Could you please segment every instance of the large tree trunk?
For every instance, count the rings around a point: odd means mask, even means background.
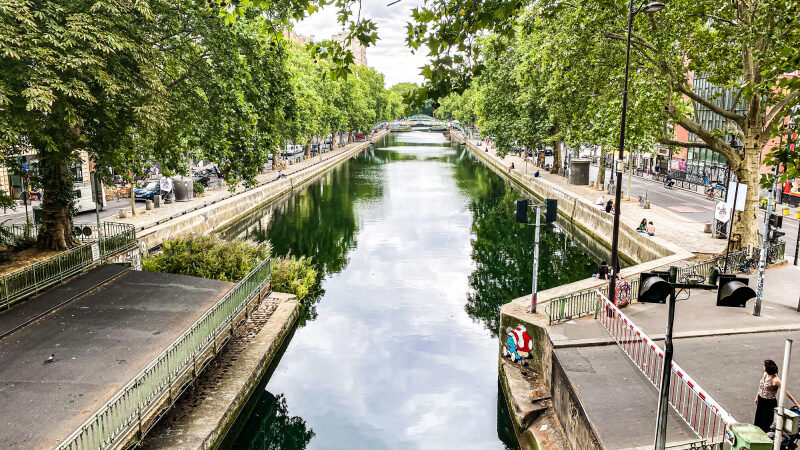
[[[40,153],[39,161],[40,175],[43,186],[42,215],[42,224],[38,232],[37,247],[43,250],[64,250],[79,245],[78,240],[72,235],[72,222],[71,211],[74,199],[73,192],[73,177],[68,163],[60,161],[50,161]]]
[[[311,157],[311,146],[310,141],[304,145],[304,155],[306,159],[312,158]]]
[[[737,213],[733,233],[739,236],[740,242],[743,247],[758,245],[758,226],[760,222],[757,217],[759,204],[759,186],[760,176],[759,172],[760,162],[760,150],[756,139],[752,133],[747,133],[744,140],[745,149],[744,162],[733,169],[740,183],[746,184],[748,188],[743,211]]]
[[[556,140],[554,143],[554,161],[553,166],[550,173],[558,173],[561,167],[562,152],[563,144],[562,140]]]

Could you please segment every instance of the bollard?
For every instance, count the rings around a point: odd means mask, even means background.
[[[154,202],[151,200],[147,200],[146,203],[146,210],[152,210],[154,207]]]
[[[648,200],[647,199],[644,203],[644,209],[650,209],[651,207],[651,202]]]
[[[154,208],[160,208],[161,202],[161,195],[157,194],[153,196],[153,204]]]
[[[124,209],[119,209],[118,214],[118,218],[122,219],[127,218],[127,211]]]
[[[712,231],[712,223],[710,222],[706,222],[704,225],[704,233],[711,233]]]

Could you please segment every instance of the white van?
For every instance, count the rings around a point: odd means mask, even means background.
[[[95,196],[90,183],[75,183],[73,191],[74,197],[74,205],[77,212],[94,211],[95,209]],[[100,194],[99,207],[101,211],[105,207],[106,203],[105,195]],[[100,192],[104,192],[102,181],[100,184]]]

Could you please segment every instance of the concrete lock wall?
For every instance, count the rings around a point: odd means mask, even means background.
[[[525,363],[539,375],[546,389],[550,394],[552,408],[562,427],[569,448],[577,450],[601,450],[603,447],[597,433],[581,403],[579,395],[566,374],[557,357],[547,328],[548,318],[544,315],[527,313],[523,307],[513,303],[503,305],[500,323],[500,334],[501,338],[499,358],[504,358],[502,350],[508,329],[524,326],[532,341],[532,351]],[[512,421],[515,425],[518,436],[530,435],[527,425],[531,422],[529,418],[518,416],[515,408],[511,406]],[[501,380],[506,399],[513,399],[519,392],[510,392],[511,383]],[[506,376],[502,371],[500,376]]]

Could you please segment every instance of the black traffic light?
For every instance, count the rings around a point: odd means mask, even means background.
[[[558,210],[557,199],[546,199],[546,212],[545,216],[546,222],[551,223],[556,222],[557,218]]]
[[[770,215],[769,220],[769,226],[773,228],[782,228],[782,222],[783,216],[778,214],[772,214]]]
[[[640,274],[640,279],[638,297],[638,302],[647,303],[666,303],[667,298],[674,290],[667,280],[669,279],[669,272],[663,271],[656,271],[652,272],[644,272]]]
[[[785,232],[780,231],[776,230],[772,230],[771,235],[771,240],[776,240],[784,236],[785,234]]]
[[[716,305],[728,307],[745,307],[748,300],[756,297],[756,293],[752,288],[748,287],[749,280],[743,277],[739,277],[729,274],[719,274],[719,285]]]
[[[515,203],[516,210],[515,214],[516,222],[523,223],[527,224],[528,222],[527,214],[528,210],[528,199],[522,199],[520,200],[516,200]]]

